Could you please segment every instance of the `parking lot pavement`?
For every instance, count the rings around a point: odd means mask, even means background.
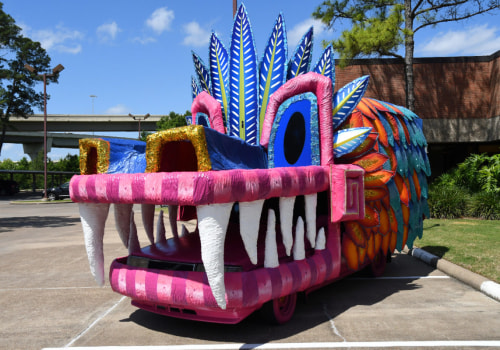
[[[196,346],[200,349],[257,348],[288,348],[292,349],[345,347],[440,348],[477,348],[500,346],[500,303],[407,254],[396,254],[383,278],[373,279],[360,274],[325,287],[308,295],[304,302],[299,303],[294,318],[284,326],[269,326],[258,313],[236,325],[217,325],[174,319],[146,312],[132,307],[128,299],[112,292],[108,285],[103,288],[97,287],[89,271],[76,204],[71,203],[40,206],[19,205],[13,206],[0,202],[0,308],[0,349],[34,349],[72,347],[139,346],[162,346],[166,349],[185,349],[184,345]],[[116,257],[127,254],[114,230],[114,218],[110,217],[106,226],[105,243],[105,257],[107,265]],[[142,238],[146,240],[144,232],[139,232]]]

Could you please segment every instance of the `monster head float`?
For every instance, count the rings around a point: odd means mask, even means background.
[[[327,47],[311,70],[312,27],[303,37],[294,53],[288,58],[285,26],[281,14],[277,18],[261,59],[257,59],[252,32],[245,8],[242,4],[235,17],[230,46],[227,50],[215,34],[211,35],[208,66],[193,52],[196,78],[192,78],[192,113],[187,126],[151,134],[145,143],[127,140],[117,141],[103,138],[80,140],[81,175],[72,178],[70,188],[71,197],[79,206],[91,271],[100,284],[104,283],[103,233],[109,207],[113,204],[117,230],[130,255],[113,260],[109,275],[113,290],[131,298],[134,305],[160,314],[211,322],[236,323],[266,304],[277,322],[285,322],[293,315],[297,293],[309,291],[370,265],[379,274],[385,266],[386,258],[393,251],[413,244],[414,239],[422,234],[423,216],[428,216],[426,176],[430,175],[421,120],[408,109],[363,96],[369,79],[363,76],[334,92],[334,61],[331,47]],[[133,209],[133,204],[140,205],[143,226],[151,245],[140,247]],[[166,239],[163,212],[159,211],[155,229],[155,207],[166,206],[172,237]],[[178,221],[197,220],[192,233],[184,226],[178,230]]]

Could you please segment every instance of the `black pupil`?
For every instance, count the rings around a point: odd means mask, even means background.
[[[291,117],[288,124],[285,132],[284,141],[284,151],[286,160],[290,164],[295,164],[298,160],[301,154],[304,147],[305,139],[305,123],[303,115],[299,112],[295,112]]]

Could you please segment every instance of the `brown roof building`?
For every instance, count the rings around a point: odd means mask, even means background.
[[[433,175],[437,175],[461,162],[471,153],[500,153],[500,51],[488,56],[479,56],[432,58],[414,58],[415,113],[423,119],[424,132],[429,145],[428,149]],[[370,82],[365,96],[374,98],[400,105],[405,106],[404,66],[401,61],[394,59],[360,59],[354,60],[351,65],[343,69],[336,67],[336,79],[335,86],[338,88],[363,75],[370,75]]]

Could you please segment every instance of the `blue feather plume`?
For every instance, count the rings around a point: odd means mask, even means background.
[[[269,98],[278,88],[282,86],[285,80],[286,63],[287,55],[287,45],[285,24],[281,13],[276,21],[264,52],[262,59],[259,65],[259,83],[259,104],[260,108],[259,119],[259,131],[261,131]]]
[[[287,80],[291,79],[302,74],[309,72],[310,65],[312,56],[313,34],[313,26],[308,31],[302,38],[299,45],[294,52],[288,63]]]
[[[228,129],[229,135],[237,136],[254,146],[257,142],[258,117],[258,81],[256,53],[251,26],[243,3],[239,8],[234,20],[230,52],[229,82],[230,94],[230,113]]]

